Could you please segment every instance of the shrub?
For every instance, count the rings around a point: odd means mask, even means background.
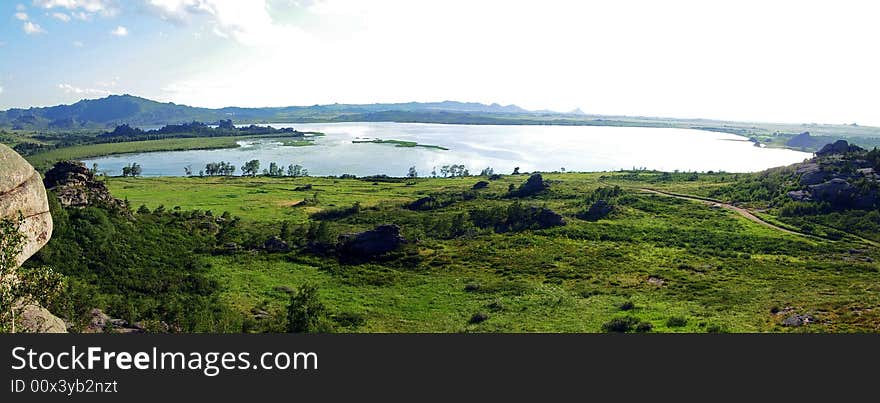
[[[602,325],[602,329],[606,332],[612,333],[624,333],[632,331],[634,327],[639,324],[639,320],[633,317],[618,317],[620,318],[615,318],[607,322]]]
[[[305,284],[300,286],[296,293],[291,296],[287,314],[288,323],[287,330],[290,333],[321,333],[328,332],[330,329],[327,323],[327,310],[319,298],[318,291],[318,287],[310,284]]]
[[[478,283],[470,283],[466,285],[465,284],[464,290],[467,292],[475,292],[480,290],[482,286]]]
[[[469,321],[470,324],[478,324],[483,322],[489,319],[489,318],[488,314],[482,312],[478,312],[478,313],[473,314]]]
[[[684,317],[674,316],[668,318],[666,324],[669,327],[682,327],[686,326],[688,320]]]
[[[653,326],[650,322],[642,321],[636,326],[635,331],[639,333],[644,333],[652,331],[653,327]]]
[[[623,311],[628,311],[634,309],[635,307],[634,303],[631,301],[627,301],[619,305],[619,309]]]
[[[497,312],[502,311],[505,309],[505,305],[503,303],[500,299],[495,299],[495,300],[487,305],[487,309],[488,308],[494,312]]]
[[[350,328],[354,328],[362,326],[367,321],[363,314],[351,312],[341,312],[333,316],[333,321],[340,326]]]

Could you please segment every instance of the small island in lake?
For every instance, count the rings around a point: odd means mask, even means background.
[[[387,144],[393,144],[397,147],[408,147],[406,148],[419,147],[428,148],[442,150],[449,150],[448,148],[436,145],[419,144],[419,143],[411,141],[396,140],[392,139],[388,140],[378,139],[371,139],[367,140],[353,140],[352,143],[364,143]]]

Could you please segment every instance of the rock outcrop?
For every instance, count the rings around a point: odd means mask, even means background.
[[[562,215],[550,209],[541,207],[533,207],[530,208],[530,213],[534,215],[536,223],[539,228],[543,229],[567,225]]]
[[[55,166],[47,172],[43,181],[45,188],[55,192],[62,206],[67,207],[81,208],[93,205],[101,205],[119,208],[123,206],[123,201],[113,198],[103,182],[96,180],[93,173],[82,163],[77,161],[63,161],[55,164]]]
[[[16,258],[16,267],[19,266],[47,243],[52,236],[53,224],[49,210],[47,194],[39,175],[30,164],[14,151],[0,143],[0,219],[24,220],[19,229],[25,237],[24,245]],[[67,331],[64,322],[39,305],[20,300],[13,305],[19,316],[16,330],[20,332],[63,333]],[[0,282],[14,282],[19,281],[13,272],[4,278],[0,278]]]
[[[818,151],[816,153],[817,156],[825,156],[837,154],[844,154],[865,151],[862,148],[854,145],[850,145],[847,141],[843,140],[839,140],[835,142],[824,146]]]
[[[18,219],[19,215],[24,218],[21,230],[27,238],[23,249],[17,259],[19,265],[35,253],[48,242],[52,233],[53,225],[49,210],[47,195],[39,175],[30,164],[14,151],[4,145],[0,144],[0,218]]]
[[[372,230],[358,233],[341,235],[338,240],[337,249],[342,255],[352,257],[375,257],[397,249],[405,243],[405,239],[400,234],[400,226],[393,225],[381,225]]]
[[[534,174],[529,177],[527,181],[516,190],[513,195],[520,197],[525,197],[537,194],[543,192],[549,188],[549,184],[545,182],[541,174]]]
[[[612,212],[614,208],[611,204],[604,200],[600,199],[593,203],[587,211],[583,218],[591,221],[595,221],[606,217]]]
[[[277,236],[273,236],[264,242],[263,246],[263,250],[269,253],[283,253],[290,252],[291,248],[288,243],[283,240]]]

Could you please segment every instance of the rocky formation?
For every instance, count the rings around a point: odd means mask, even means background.
[[[285,253],[290,251],[291,249],[287,242],[286,242],[277,236],[273,236],[264,242],[263,247],[264,250],[269,253]]]
[[[817,156],[825,156],[837,154],[844,154],[865,151],[865,150],[859,147],[854,145],[850,145],[847,141],[843,140],[839,140],[831,144],[827,144],[818,151],[816,153]]]
[[[587,211],[583,218],[591,221],[595,221],[606,217],[612,212],[614,208],[611,204],[604,200],[600,199],[593,203]]]
[[[563,216],[552,210],[545,208],[532,206],[530,209],[530,213],[535,219],[537,226],[541,229],[567,225]]]
[[[49,210],[46,191],[41,182],[40,176],[31,165],[14,151],[4,145],[0,144],[0,218],[18,219],[20,213],[24,220],[21,230],[27,238],[26,242],[18,258],[18,264],[21,264],[47,243],[52,234],[53,226]]]
[[[786,142],[786,146],[795,148],[810,149],[822,146],[822,140],[817,138],[811,137],[810,132],[803,132],[791,138]]]
[[[55,164],[53,168],[47,172],[43,181],[45,187],[56,194],[62,206],[67,207],[81,208],[93,205],[101,205],[119,208],[123,207],[123,202],[112,197],[103,182],[96,180],[93,173],[80,162],[76,161],[63,161]]]
[[[871,209],[880,205],[880,194],[878,194],[878,178],[875,172],[872,162],[867,159],[872,155],[859,147],[848,144],[844,139],[831,144],[827,144],[816,154],[816,158],[797,166],[793,174],[800,189],[787,192],[787,196],[793,200],[807,202],[823,202],[835,209]]]
[[[513,196],[521,197],[525,197],[537,194],[543,192],[549,188],[549,184],[545,182],[541,174],[532,174],[528,179],[528,180],[515,191],[513,192]]]
[[[372,230],[358,233],[341,235],[338,240],[337,249],[342,255],[352,257],[375,257],[397,249],[405,243],[405,239],[400,234],[400,227],[396,225],[381,225]]]
[[[0,144],[0,218],[16,220],[22,218],[23,222],[19,229],[25,235],[25,242],[20,253],[16,258],[16,268],[20,265],[48,242],[52,234],[53,224],[49,210],[47,194],[39,175],[28,162],[15,152],[4,145]],[[64,322],[39,305],[19,300],[14,305],[19,317],[16,331],[62,333],[67,331]],[[14,272],[4,278],[0,278],[0,282],[17,282]]]

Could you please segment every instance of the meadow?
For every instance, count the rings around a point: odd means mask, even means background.
[[[291,291],[305,284],[317,285],[320,298],[341,332],[601,332],[609,329],[662,332],[855,332],[880,330],[877,249],[869,245],[785,233],[757,224],[729,210],[639,191],[648,188],[706,196],[737,179],[735,174],[676,174],[617,172],[544,174],[549,190],[531,196],[511,196],[511,191],[526,181],[528,175],[507,175],[489,182],[486,177],[393,179],[227,177],[223,178],[110,178],[106,182],[114,196],[127,201],[138,217],[224,213],[240,218],[236,241],[245,249],[235,254],[200,253],[201,273],[217,287],[216,296],[223,305],[245,317],[261,316],[263,325],[246,324],[243,331],[279,331]],[[375,260],[351,262],[314,246],[315,228],[320,223],[326,239],[388,223],[398,224],[408,242],[401,250]],[[543,207],[562,214],[567,225],[544,228],[481,226],[483,219],[522,210],[521,206]],[[289,253],[267,253],[260,250],[262,241],[277,235],[295,247]],[[599,196],[609,199],[614,211],[596,220],[583,214]],[[783,321],[794,314],[809,317],[812,323],[802,326],[782,326]],[[412,209],[409,204],[426,196],[438,201],[427,210]],[[488,181],[487,188],[472,190],[478,180]]]

